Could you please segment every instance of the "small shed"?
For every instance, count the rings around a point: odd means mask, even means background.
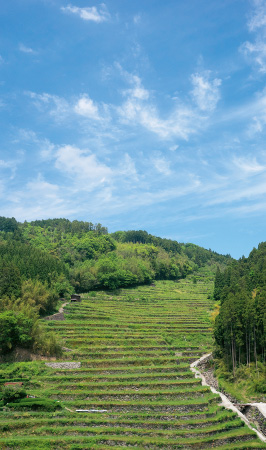
[[[72,294],[71,297],[71,302],[81,302],[81,296],[76,294]]]
[[[19,387],[23,386],[23,382],[6,382],[5,381],[4,386],[21,386]]]

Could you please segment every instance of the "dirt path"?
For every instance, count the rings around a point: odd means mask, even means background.
[[[241,413],[239,409],[234,405],[226,395],[218,391],[215,387],[210,384],[208,384],[205,377],[196,367],[205,360],[211,356],[211,353],[204,355],[190,365],[190,370],[194,373],[196,378],[202,378],[202,386],[209,386],[212,392],[216,394],[219,394],[222,400],[221,405],[225,407],[226,409],[230,409],[236,413],[237,413],[239,417],[243,420],[250,429],[254,431],[263,442],[266,442],[266,437],[260,432],[252,427],[249,421],[245,415]],[[249,405],[258,407],[258,405],[260,406],[259,411],[266,417],[266,403],[252,403]]]
[[[63,304],[62,305],[59,310],[59,313],[63,313],[64,311],[64,307],[70,302],[66,302]]]
[[[70,302],[65,302],[60,308],[58,312],[49,316],[44,317],[44,320],[54,320],[61,321],[65,320],[64,315],[64,307]]]

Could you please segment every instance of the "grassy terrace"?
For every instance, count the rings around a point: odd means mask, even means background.
[[[211,349],[212,339],[209,319],[212,303],[207,297],[213,286],[208,277],[199,277],[196,284],[189,280],[177,282],[157,282],[155,287],[142,286],[135,289],[122,290],[114,293],[99,292],[95,295],[85,295],[80,304],[70,304],[66,306],[65,322],[46,322],[46,326],[55,330],[70,351],[66,351],[61,361],[81,362],[80,368],[71,369],[46,367],[44,361],[24,364],[25,376],[30,374],[26,389],[30,395],[60,400],[63,408],[57,412],[33,411],[6,411],[0,413],[0,449],[84,449],[91,448],[100,449],[128,447],[157,449],[162,448],[204,449],[217,447],[221,449],[260,449],[265,447],[235,414],[219,406],[219,398],[199,382],[188,369],[190,363]],[[101,409],[107,412],[77,413],[75,409]]]

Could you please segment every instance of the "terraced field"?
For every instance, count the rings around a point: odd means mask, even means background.
[[[135,289],[109,293],[98,292],[95,296],[90,295],[84,296],[81,303],[68,304],[65,310],[65,321],[46,321],[46,326],[55,330],[63,338],[65,347],[69,348],[60,362],[80,362],[79,368],[49,367],[42,361],[27,364],[34,368],[31,379],[26,386],[29,394],[60,400],[64,409],[54,413],[21,411],[0,413],[0,425],[2,432],[0,439],[0,449],[20,448],[57,449],[101,449],[127,447],[156,449],[163,448],[201,449],[218,447],[222,449],[260,449],[265,447],[235,414],[219,406],[219,397],[213,394],[196,379],[189,368],[190,363],[211,349],[212,342],[209,316],[212,305],[207,297],[212,288],[212,282],[200,277],[196,283],[185,279],[179,282],[157,282],[155,287],[143,286]],[[76,410],[95,410],[88,412],[76,412]]]

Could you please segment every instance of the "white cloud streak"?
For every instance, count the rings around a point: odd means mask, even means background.
[[[61,7],[61,10],[66,13],[71,13],[77,15],[82,19],[86,21],[91,21],[97,23],[99,23],[107,21],[110,19],[110,15],[106,8],[105,4],[101,4],[99,10],[98,8],[94,6],[90,7],[85,7],[81,8],[76,6],[70,5],[69,5],[65,7]]]
[[[249,158],[245,157],[233,157],[232,161],[235,167],[241,171],[245,176],[248,175],[253,175],[257,174],[266,170],[266,166],[259,163],[258,163],[256,158],[254,157]]]
[[[253,42],[247,41],[239,48],[249,60],[257,66],[262,74],[266,73],[266,42],[265,44],[266,36],[266,4],[265,0],[254,0],[254,10],[248,22],[248,28],[250,32],[254,33],[255,38]]]

